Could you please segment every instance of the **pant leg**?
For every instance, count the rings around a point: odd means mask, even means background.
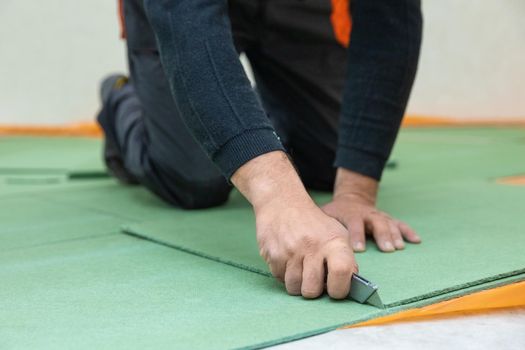
[[[115,111],[115,127],[126,168],[144,185],[171,204],[187,208],[202,208],[222,204],[227,200],[231,187],[192,136],[181,118],[179,110],[173,99],[160,59],[153,32],[145,14],[141,0],[125,0],[124,5],[124,14],[127,37],[128,56],[130,75],[130,85],[120,91],[114,92],[119,96],[112,96],[111,100],[116,104],[111,110]]]
[[[347,51],[336,39],[330,20],[332,10],[330,1],[326,0],[299,1],[295,0],[267,0],[260,40],[261,46],[247,52],[255,72],[258,89],[266,109],[278,133],[285,136],[285,143],[306,186],[312,189],[331,190],[335,179],[336,170],[333,165],[336,153],[339,122],[343,89],[345,83]]]

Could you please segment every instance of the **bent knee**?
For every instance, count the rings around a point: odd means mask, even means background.
[[[196,172],[191,169],[187,169],[183,172],[173,170],[173,167],[168,167],[164,162],[154,161],[150,158],[144,158],[147,160],[145,174],[141,182],[151,190],[170,204],[185,209],[203,209],[218,206],[225,203],[228,199],[232,187],[218,171],[204,171]]]
[[[219,206],[223,204],[228,200],[229,194],[231,191],[231,187],[223,177],[217,177],[203,182],[187,181],[183,184],[179,195],[177,196],[180,207],[190,210],[197,209],[202,209]]]

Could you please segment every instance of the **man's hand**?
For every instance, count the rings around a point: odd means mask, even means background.
[[[352,276],[357,270],[347,230],[336,220],[325,215],[315,204],[289,203],[273,203],[257,212],[257,237],[260,248],[260,254],[268,264],[273,275],[278,279],[285,282],[288,293],[292,295],[302,295],[307,298],[315,298],[323,293],[326,278],[328,294],[333,298],[340,299],[344,298],[348,295]],[[326,270],[329,274],[325,278]]]
[[[242,166],[232,177],[232,181],[253,205],[256,217],[257,237],[261,255],[268,264],[272,273],[276,278],[285,283],[288,293],[292,295],[302,295],[307,298],[316,298],[322,294],[326,286],[328,293],[332,298],[343,299],[349,294],[352,274],[357,272],[357,266],[354,259],[348,232],[342,224],[325,214],[313,202],[307,193],[292,165],[283,152],[272,152],[256,158]]]
[[[413,243],[421,243],[420,239],[413,229],[405,223],[392,217],[376,208],[376,199],[378,188],[378,182],[373,179],[339,167],[335,184],[333,200],[322,208],[325,213],[341,222],[350,232],[351,241],[354,251],[365,251],[365,234],[372,235],[381,251],[390,252],[404,248],[404,240]]]

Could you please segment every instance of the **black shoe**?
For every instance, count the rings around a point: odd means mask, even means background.
[[[119,74],[115,74],[108,76],[101,82],[100,91],[100,97],[104,106],[108,102],[110,95],[113,90],[119,90],[123,88],[127,84],[129,80],[125,75]]]
[[[107,77],[102,82],[100,88],[100,96],[103,107],[97,118],[97,121],[104,131],[104,145],[103,156],[108,172],[124,184],[138,184],[139,182],[132,174],[128,172],[124,165],[121,151],[118,145],[113,116],[111,114],[111,109],[107,108],[112,92],[122,89],[128,82],[128,78],[123,75],[116,74]]]

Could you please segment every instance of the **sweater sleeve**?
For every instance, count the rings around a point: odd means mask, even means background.
[[[145,0],[145,7],[147,15],[155,33],[162,63],[177,107],[190,131],[210,158],[219,168],[227,179],[244,163],[262,154],[276,150],[284,150],[282,145],[245,74],[234,46],[228,14],[228,0]]]
[[[404,114],[417,69],[422,34],[422,18],[419,0],[351,0],[351,9],[353,26],[348,53],[348,63],[347,80],[344,92],[340,131],[335,166],[345,168],[379,180],[392,149]]]

